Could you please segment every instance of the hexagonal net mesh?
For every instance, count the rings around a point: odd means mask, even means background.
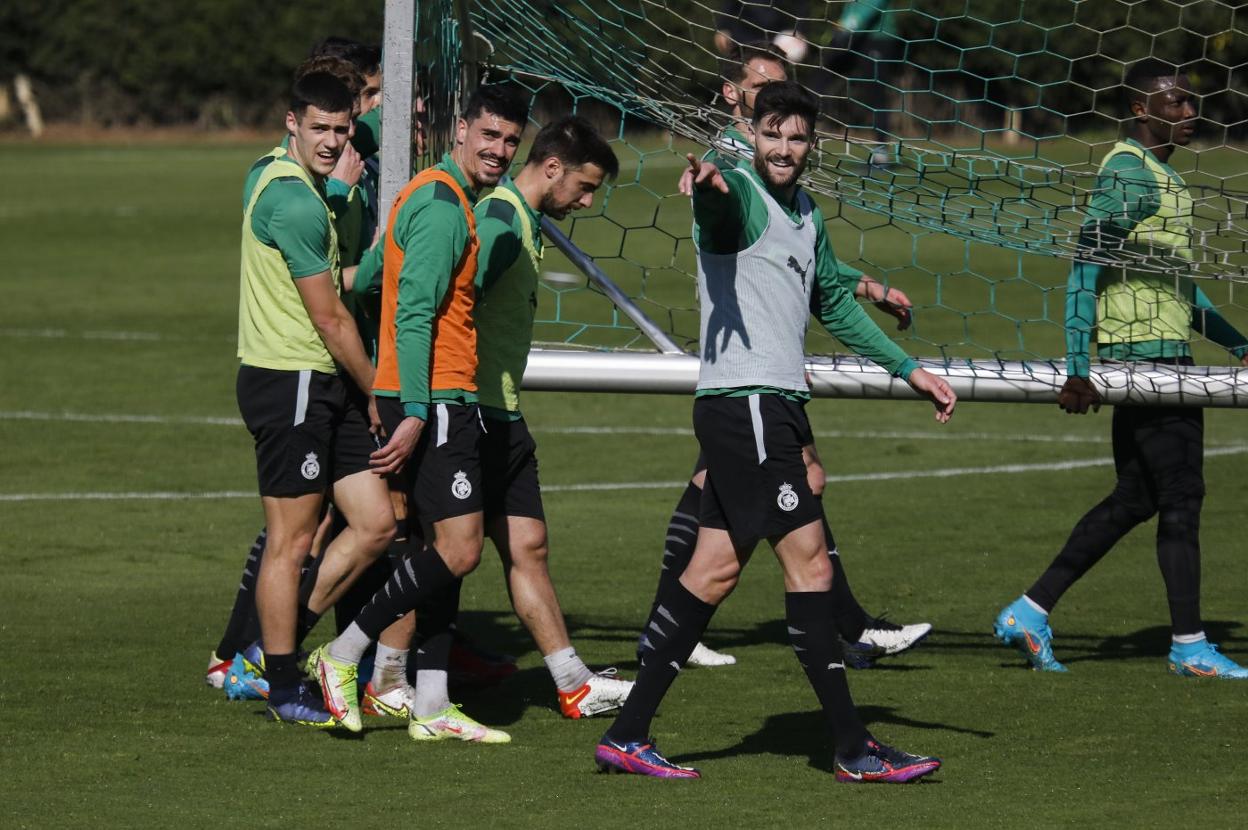
[[[1241,284],[1248,275],[1248,161],[1244,145],[1248,6],[1211,0],[853,0],[849,2],[670,0],[475,0],[467,5],[472,46],[464,50],[490,80],[510,76],[535,92],[533,119],[538,123],[571,110],[590,116],[611,137],[623,170],[592,207],[563,224],[572,241],[682,347],[697,351],[698,319],[690,206],[676,190],[685,155],[718,145],[722,156],[748,157],[749,146],[723,146],[724,131],[741,125],[730,110],[725,80],[760,49],[782,50],[785,71],[821,97],[818,141],[803,183],[824,209],[830,241],[841,260],[906,293],[914,305],[913,326],[894,336],[910,353],[947,368],[1048,365],[1060,386],[1067,352],[1067,289],[1077,260],[1101,266],[1095,294],[1114,282],[1131,285],[1128,304],[1101,302],[1098,320],[1085,304],[1072,313],[1094,344],[1116,328],[1159,343],[1167,356],[1189,339],[1198,365],[1239,365],[1219,327],[1201,325],[1205,315],[1248,329]],[[551,250],[539,303],[538,340],[581,349],[650,349],[636,327],[561,255]],[[1147,57],[1190,79],[1198,129],[1188,145],[1175,147],[1164,175],[1139,153],[1130,164],[1105,165],[1112,148],[1141,129],[1124,83],[1130,66]],[[1177,334],[1153,318],[1175,297],[1196,328]],[[812,354],[833,354],[839,344],[814,326],[808,342]],[[1219,380],[1238,402],[1246,398],[1233,373],[1225,369]],[[1147,400],[1151,381],[1139,373],[1128,385]],[[1122,350],[1101,348],[1101,357],[1121,358]]]

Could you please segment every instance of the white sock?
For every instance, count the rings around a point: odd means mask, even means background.
[[[1033,609],[1046,617],[1048,616],[1049,612],[1047,611],[1025,594],[1022,597],[1027,604]]]
[[[376,648],[376,654],[372,679],[372,685],[375,690],[382,692],[402,683],[406,683],[406,670],[408,650],[389,647],[379,642]]]
[[[1202,631],[1194,634],[1178,635],[1172,635],[1172,641],[1174,644],[1187,645],[1196,644],[1206,640],[1206,634]]]
[[[414,716],[419,717],[427,717],[451,706],[447,687],[447,672],[443,670],[418,670],[415,689]]]
[[[590,680],[592,673],[577,655],[574,647],[569,646],[543,658],[559,692],[567,693],[575,691]]]
[[[366,650],[371,645],[372,641],[355,622],[352,622],[347,629],[328,645],[328,653],[333,659],[345,662],[358,664]]]

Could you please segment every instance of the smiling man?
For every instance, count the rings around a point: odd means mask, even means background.
[[[1058,398],[1066,413],[1082,414],[1100,406],[1100,394],[1089,379],[1089,341],[1095,329],[1099,356],[1115,361],[1191,365],[1190,330],[1195,329],[1248,365],[1248,341],[1219,314],[1205,294],[1185,272],[1192,253],[1193,202],[1181,177],[1168,163],[1176,147],[1189,145],[1197,124],[1198,102],[1187,75],[1159,59],[1146,59],[1132,66],[1126,77],[1128,138],[1115,144],[1103,161],[1079,242],[1085,258],[1074,263],[1068,282],[1066,316],[1068,376]],[[998,615],[994,630],[998,640],[1018,647],[1038,671],[1066,671],[1054,655],[1048,616],[1063,594],[1134,527],[1157,515],[1156,557],[1165,583],[1172,628],[1169,670],[1179,676],[1248,679],[1248,672],[1206,640],[1201,616],[1199,527],[1203,496],[1203,411],[1196,407],[1119,405],[1113,410],[1112,439],[1117,481],[1111,494],[1082,517],[1053,563],[1027,591]],[[1102,264],[1114,259],[1126,260],[1126,265]]]
[[[937,759],[902,752],[877,742],[861,723],[849,692],[832,591],[834,562],[825,545],[822,505],[809,486],[803,448],[813,442],[804,407],[810,396],[805,376],[804,337],[812,310],[826,329],[854,351],[878,363],[934,403],[938,421],[948,421],[957,399],[946,383],[920,368],[873,323],[840,278],[821,212],[798,184],[813,145],[817,106],[814,96],[794,82],[765,84],[754,101],[754,164],[725,170],[712,163],[689,160],[696,171],[692,181],[701,319],[701,362],[692,420],[708,468],[699,508],[699,531],[693,556],[679,580],[661,585],[642,637],[639,677],[620,713],[595,750],[599,769],[671,778],[699,778],[699,771],[667,761],[647,736],[659,704],[761,539],[769,540],[784,571],[786,620],[792,645],[823,708],[834,737],[837,780],[860,782],[902,782],[929,774],[941,766]]]
[[[375,375],[351,316],[339,297],[341,274],[337,239],[324,185],[348,141],[355,96],[341,80],[327,72],[313,72],[296,79],[287,116],[288,148],[278,147],[252,165],[245,188],[240,279],[238,406],[255,443],[259,486],[267,527],[266,550],[255,587],[271,715],[278,720],[316,726],[332,726],[330,714],[304,689],[296,662],[300,573],[310,548],[328,487],[352,526],[323,554],[322,580],[336,574],[328,593],[341,592],[354,574],[385,549],[395,530],[384,481],[370,471],[370,453],[375,447],[369,430],[379,427],[371,392]]]
[[[503,183],[477,205],[476,214],[481,244],[478,271],[479,294],[475,314],[478,336],[480,404],[486,427],[481,454],[484,471],[486,530],[501,556],[514,609],[533,637],[557,688],[560,710],[565,717],[577,719],[619,707],[632,684],[611,675],[591,673],[572,645],[547,564],[548,536],[538,477],[536,446],[520,409],[520,389],[533,333],[542,247],[541,221],[544,215],[561,220],[573,211],[588,208],[606,178],[618,175],[618,161],[607,142],[583,119],[570,115],[546,125],[536,136],[527,162],[513,180]]]
[[[508,743],[508,734],[481,725],[450,703],[447,688],[447,665],[462,578],[479,565],[484,535],[482,476],[479,448],[482,433],[477,394],[477,337],[473,317],[479,243],[473,209],[481,190],[498,184],[516,152],[527,117],[529,97],[518,85],[508,83],[483,86],[472,95],[458,121],[454,148],[436,165],[415,176],[396,197],[385,233],[381,319],[375,389],[389,442],[373,456],[375,465],[394,465],[410,458],[408,506],[423,528],[427,544],[398,563],[392,575],[340,636],[313,654],[327,707],[351,731],[362,729],[357,691],[358,662],[369,645],[388,627],[420,607],[415,665],[415,692],[407,707],[410,736],[419,741],[454,739],[487,743]]]

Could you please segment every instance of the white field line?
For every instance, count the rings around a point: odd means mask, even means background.
[[[1094,458],[1027,464],[1013,464],[978,467],[961,467],[827,476],[828,483],[870,482],[903,479],[930,478],[947,478],[967,476],[1059,471],[1113,465],[1111,458]],[[147,500],[214,499],[256,498],[256,493],[244,491],[190,492],[157,491],[153,492],[101,492],[0,494],[0,502],[75,501]],[[670,481],[566,484],[562,485],[543,485],[541,489],[545,493],[676,489],[685,485],[687,480]],[[1206,449],[1205,458],[1248,454],[1248,444]]]
[[[817,438],[879,440],[997,441],[1013,443],[1102,444],[1110,442],[1108,438],[1101,436],[1087,436],[1001,433],[983,432],[835,430],[819,430],[814,433]],[[0,420],[56,422],[77,422],[233,426],[243,426],[239,417],[218,416],[161,416],[157,415],[23,411],[0,411]],[[652,427],[630,426],[617,427],[583,426],[548,427],[532,425],[533,432],[540,435],[610,435],[693,436],[692,427]]]
[[[235,340],[234,336],[220,336],[214,337],[196,336],[190,337],[164,334],[157,332],[97,330],[78,331],[56,328],[0,328],[0,337],[16,339],[77,339],[110,341],[173,342],[229,342]]]

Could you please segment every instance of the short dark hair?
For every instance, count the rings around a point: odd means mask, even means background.
[[[806,119],[810,133],[814,133],[818,112],[818,100],[813,93],[794,81],[776,81],[765,84],[759,89],[754,105],[753,124],[772,123],[796,116]]]
[[[746,79],[748,66],[753,60],[760,59],[771,61],[781,65],[785,72],[786,77],[791,75],[788,59],[781,49],[770,43],[759,43],[755,44],[740,44],[734,50],[734,55],[721,61],[721,76],[729,82],[738,83]]]
[[[1186,72],[1183,67],[1152,57],[1138,60],[1128,68],[1123,83],[1125,99],[1128,103],[1145,99],[1158,79],[1173,79]]]
[[[380,73],[382,55],[380,46],[364,43],[340,36],[330,36],[314,45],[309,54],[309,58],[328,57],[340,58],[349,62],[364,76]]]
[[[513,122],[523,127],[527,122],[531,96],[524,88],[512,81],[505,81],[481,86],[470,96],[462,114],[463,119],[470,122],[481,116],[483,112],[487,112],[505,120]]]
[[[579,168],[587,164],[594,164],[602,168],[608,178],[614,179],[619,172],[619,162],[611,147],[598,133],[589,122],[578,116],[570,115],[548,124],[539,131],[531,148],[526,165],[538,165],[548,158],[557,157],[566,167]]]
[[[356,102],[356,97],[344,82],[333,74],[323,71],[309,72],[297,78],[292,86],[290,110],[298,117],[302,117],[310,105],[328,113],[353,112]]]
[[[306,75],[316,72],[328,73],[336,77],[345,84],[354,96],[358,96],[364,88],[364,78],[355,65],[346,60],[335,56],[324,55],[309,58],[297,67],[294,76],[296,80]]]

